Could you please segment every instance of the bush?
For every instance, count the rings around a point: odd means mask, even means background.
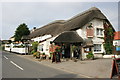
[[[33,50],[32,49],[31,54],[34,54],[36,52]]]
[[[34,54],[33,52],[33,57],[36,57],[36,53],[37,55],[36,51]]]
[[[85,56],[89,59],[94,59],[94,56],[92,52],[89,52],[88,55]]]
[[[32,44],[32,48],[36,53],[37,49],[39,43],[37,42],[33,42]]]
[[[52,59],[53,55],[54,52],[50,52],[50,56],[49,59]]]
[[[35,52],[34,54],[33,52],[33,57],[40,58],[40,52]]]
[[[25,47],[22,43],[19,47],[20,48],[24,48]]]
[[[45,55],[45,53],[42,54]]]
[[[40,58],[40,52],[36,52],[36,58]]]
[[[60,51],[61,53],[61,49],[58,47],[54,50],[59,53]]]

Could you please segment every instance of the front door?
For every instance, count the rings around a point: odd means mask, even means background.
[[[70,58],[70,44],[66,44],[65,47],[65,58]]]

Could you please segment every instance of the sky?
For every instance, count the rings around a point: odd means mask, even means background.
[[[111,24],[112,24],[116,31],[118,31],[118,2],[3,2],[1,3],[0,4],[1,9],[0,13],[0,17],[2,17],[2,19],[0,19],[1,24],[0,24],[2,32],[2,34],[0,30],[0,35],[3,37],[0,39],[8,39],[14,35],[16,29],[20,24],[25,23],[28,25],[29,29],[33,29],[31,28],[36,27],[38,28],[51,22],[57,20],[65,20],[69,19],[78,14],[92,7],[96,7],[100,9],[104,15],[108,18]]]

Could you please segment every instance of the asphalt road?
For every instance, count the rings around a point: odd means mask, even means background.
[[[78,76],[77,74],[73,74],[60,70],[56,69],[46,66],[43,65],[32,61],[30,61],[27,59],[17,56],[16,55],[16,54],[6,52],[2,52],[2,77],[5,78],[83,78],[83,76]]]

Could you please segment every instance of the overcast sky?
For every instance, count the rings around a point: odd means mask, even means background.
[[[2,5],[2,39],[8,39],[13,36],[15,31],[19,24],[26,23],[28,25],[29,29],[32,29],[34,27],[42,27],[42,26],[47,24],[53,21],[58,20],[65,20],[69,19],[74,16],[92,7],[96,7],[100,9],[102,12],[109,20],[114,27],[117,32],[118,30],[118,3],[116,2],[88,2],[90,3],[84,2],[5,2],[1,4],[0,5],[1,7]],[[1,12],[0,15],[1,17]],[[1,18],[0,21],[1,23]],[[1,32],[0,34],[1,36]]]

